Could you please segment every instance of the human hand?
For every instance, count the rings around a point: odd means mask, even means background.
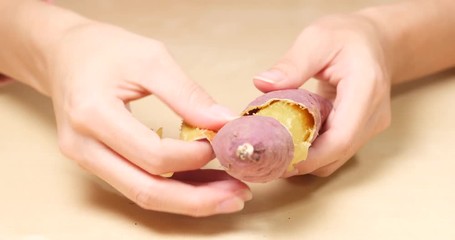
[[[274,90],[299,87],[312,77],[319,79],[317,93],[332,100],[334,104],[333,108],[319,136],[310,148],[308,158],[296,166],[297,170],[284,177],[300,174],[311,174],[319,176],[327,176],[333,173],[357,152],[368,140],[388,127],[391,121],[390,98],[390,73],[386,48],[379,32],[373,23],[363,16],[353,14],[327,17],[316,22],[304,29],[288,52],[269,70],[258,75],[254,79],[254,83],[261,91],[266,92]]]
[[[156,96],[190,124],[215,130],[233,117],[229,111],[216,103],[197,85],[188,78],[177,65],[161,43],[153,40],[138,36],[115,27],[98,23],[89,22],[72,28],[66,32],[47,57],[48,72],[46,77],[49,81],[47,88],[53,101],[57,121],[59,142],[62,152],[84,168],[98,176],[143,208],[160,211],[197,216],[234,212],[242,209],[245,201],[251,199],[251,193],[247,185],[229,176],[222,171],[208,170],[198,170],[214,157],[209,143],[200,141],[188,142],[160,137],[133,117],[128,108],[128,103],[151,94]],[[171,172],[177,172],[173,178],[164,178],[159,175]]]
[[[12,82],[12,79],[9,78],[1,74],[0,75],[0,87],[4,86]]]

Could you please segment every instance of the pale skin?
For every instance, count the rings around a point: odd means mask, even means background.
[[[138,205],[146,209],[196,216],[203,216],[240,211],[244,206],[244,202],[251,199],[251,193],[247,185],[227,175],[224,171],[206,170],[196,171],[213,159],[213,152],[208,142],[187,142],[166,138],[162,139],[152,130],[135,119],[128,110],[128,102],[153,94],[166,104],[190,124],[216,129],[235,116],[212,99],[206,92],[187,77],[174,61],[163,45],[157,41],[136,35],[116,27],[92,21],[70,12],[42,2],[33,0],[21,0],[7,1],[1,0],[0,5],[0,34],[3,40],[0,55],[0,72],[31,86],[52,99],[57,122],[59,144],[63,153],[89,171],[100,177]],[[164,178],[159,175],[177,171],[174,178]]]
[[[153,94],[190,124],[215,130],[236,116],[214,101],[204,90],[189,79],[160,42],[130,33],[117,27],[89,20],[72,12],[34,0],[0,0],[0,34],[2,38],[2,50],[0,54],[0,72],[34,88],[52,99],[56,116],[60,148],[64,154],[92,173],[100,177],[138,205],[146,209],[195,216],[203,216],[240,211],[252,196],[248,186],[221,171],[209,170],[198,170],[214,157],[208,142],[184,142],[172,139],[161,139],[151,130],[134,119],[128,109],[128,102]],[[414,1],[363,10],[352,14],[326,17],[316,21],[304,29],[288,52],[267,72],[259,74],[253,81],[261,91],[298,87],[311,77],[320,78],[319,93],[334,100],[334,108],[325,126],[323,134],[317,139],[310,151],[308,160],[304,161],[293,174],[310,174],[328,176],[341,166],[371,138],[385,129],[390,123],[390,87],[394,84],[455,66],[455,3],[451,0]],[[177,172],[174,178],[165,178],[159,174]]]
[[[283,57],[267,71],[257,75],[254,80],[255,85],[264,92],[280,89],[301,87],[311,76],[318,79],[318,93],[333,100],[334,106],[324,127],[323,132],[316,140],[310,149],[308,158],[297,166],[297,170],[288,176],[303,174],[311,174],[319,176],[329,176],[347,161],[370,139],[387,128],[391,121],[390,90],[393,85],[455,66],[455,1],[449,0],[422,1],[418,0],[399,3],[393,5],[374,7],[350,14],[325,17],[316,21],[302,31],[293,45]]]

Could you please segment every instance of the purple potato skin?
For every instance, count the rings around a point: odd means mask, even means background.
[[[313,137],[309,142],[313,142],[317,136],[320,128],[327,118],[332,108],[332,103],[328,100],[316,94],[304,89],[288,89],[284,90],[280,90],[269,92],[260,96],[251,102],[245,109],[242,113],[242,115],[250,115],[257,109],[264,105],[270,101],[275,100],[289,100],[306,108],[314,118],[316,133]]]
[[[229,122],[217,133],[212,142],[212,146],[216,156],[222,166],[226,169],[227,173],[236,178],[247,182],[264,183],[280,178],[284,173],[292,160],[294,152],[294,146],[292,138],[288,130],[279,122],[275,118],[260,116],[244,116]],[[238,148],[244,144],[249,144],[253,146],[254,152],[246,158],[239,157]]]

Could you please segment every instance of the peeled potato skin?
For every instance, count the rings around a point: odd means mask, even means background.
[[[326,99],[305,89],[287,89],[285,90],[278,90],[270,92],[260,96],[251,102],[245,109],[242,113],[242,115],[250,115],[253,110],[265,105],[270,101],[277,100],[284,100],[291,101],[305,108],[307,108],[311,115],[313,116],[315,125],[314,127],[315,133],[309,141],[310,143],[314,141],[318,134],[319,130],[324,122],[328,116],[332,108],[332,103]]]
[[[213,149],[219,161],[229,174],[238,179],[250,182],[267,182],[278,178],[282,176],[293,157],[294,147],[291,135],[287,129],[274,118],[261,116],[244,116],[228,123],[217,133],[212,142]],[[254,149],[254,153],[248,159],[241,159],[237,153],[237,149],[244,144],[250,144]]]

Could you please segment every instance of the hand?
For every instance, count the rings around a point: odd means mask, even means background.
[[[319,176],[327,176],[331,174],[341,166],[357,152],[368,140],[388,127],[391,121],[390,96],[390,72],[386,62],[387,58],[384,44],[374,24],[362,16],[354,15],[332,16],[324,18],[304,29],[288,52],[269,70],[258,75],[254,80],[256,87],[265,92],[280,89],[299,87],[312,77],[319,79],[317,93],[333,100],[334,106],[319,136],[310,149],[308,159],[297,165],[297,171],[291,174],[311,174]]]
[[[2,87],[6,85],[7,85],[13,81],[13,80],[2,74],[0,74],[0,87]]]
[[[188,171],[201,168],[213,158],[211,147],[207,142],[185,142],[173,139],[162,139],[150,129],[136,120],[128,110],[128,103],[150,94],[154,94],[190,124],[211,129],[219,128],[232,117],[229,111],[217,104],[197,85],[188,79],[169,54],[159,42],[129,33],[116,27],[91,22],[69,29],[48,55],[48,70],[46,78],[50,80],[48,88],[54,105],[58,128],[59,142],[61,149],[66,156],[75,160],[79,165],[103,179],[140,206],[147,209],[197,216],[234,212],[242,209],[245,201],[252,197],[247,185],[219,171],[210,170]],[[174,178],[165,178],[158,175],[173,172],[184,172],[188,173],[176,173]]]

